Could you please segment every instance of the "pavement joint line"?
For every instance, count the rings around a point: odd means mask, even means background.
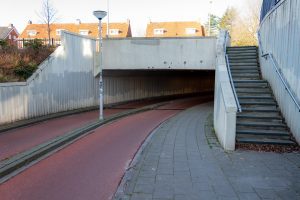
[[[11,175],[19,169],[23,168],[33,162],[46,155],[50,156],[57,149],[61,147],[65,147],[74,142],[78,137],[85,136],[91,133],[91,131],[101,126],[119,119],[123,118],[127,116],[154,109],[161,106],[168,104],[168,100],[167,102],[163,102],[146,106],[138,109],[131,110],[116,114],[107,118],[102,121],[96,121],[82,127],[69,132],[62,136],[59,136],[53,139],[24,152],[18,154],[6,160],[0,161],[0,185],[14,176],[9,176]],[[23,171],[22,169],[19,173]],[[17,175],[17,173],[13,175]]]

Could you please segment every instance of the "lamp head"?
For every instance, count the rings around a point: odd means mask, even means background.
[[[102,20],[107,14],[107,12],[105,11],[98,10],[93,12],[94,16],[98,18],[100,20]]]

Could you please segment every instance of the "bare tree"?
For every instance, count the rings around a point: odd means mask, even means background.
[[[246,5],[244,10],[242,11],[244,12],[237,13],[230,19],[231,23],[230,25],[231,30],[230,30],[232,45],[242,46],[253,45],[257,45],[257,33],[256,35],[259,25],[259,20],[260,8],[262,0],[245,0]],[[224,15],[222,19],[225,19],[222,21],[226,22],[225,27],[229,23],[225,20],[226,15]]]
[[[51,43],[51,35],[50,37],[51,29],[51,24],[55,22],[58,18],[57,19],[57,14],[58,12],[50,0],[43,0],[42,5],[41,11],[38,14],[39,17],[43,24],[46,24],[47,30],[48,39],[48,43],[49,47]]]

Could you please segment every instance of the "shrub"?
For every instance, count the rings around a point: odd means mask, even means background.
[[[0,39],[0,49],[4,49],[8,46],[8,42],[6,40]]]
[[[18,64],[14,69],[14,71],[15,75],[20,77],[26,80],[28,78],[35,72],[37,68],[37,64],[33,63],[32,62],[27,64],[22,60],[21,61],[20,60]]]
[[[26,42],[25,42],[24,46],[27,48],[31,48],[36,51],[37,51],[43,47],[43,43],[42,40],[38,39],[33,39],[35,40],[30,40]]]

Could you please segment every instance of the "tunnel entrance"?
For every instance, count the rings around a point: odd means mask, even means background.
[[[103,70],[104,84],[104,103],[108,105],[116,103],[130,101],[153,98],[172,97],[196,96],[205,93],[209,93],[213,94],[215,74],[214,70]]]

